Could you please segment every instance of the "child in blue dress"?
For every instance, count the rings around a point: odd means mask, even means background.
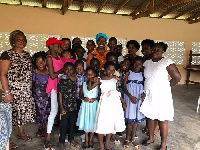
[[[81,104],[76,125],[79,126],[79,130],[84,130],[85,132],[85,143],[83,146],[84,150],[86,148],[93,148],[93,144],[94,126],[95,120],[99,97],[100,90],[98,85],[99,83],[99,79],[95,77],[95,70],[92,68],[87,68],[86,72],[86,76],[88,80],[87,82],[84,82],[80,91],[80,98],[84,100],[82,102]],[[90,133],[90,139],[88,139],[88,133]]]
[[[136,144],[135,139],[136,132],[138,123],[140,123],[145,120],[145,116],[139,111],[140,109],[140,107],[143,101],[145,96],[143,88],[143,74],[141,71],[143,64],[142,65],[143,60],[142,57],[139,56],[135,57],[133,61],[133,66],[131,71],[130,69],[128,73],[127,71],[123,82],[124,95],[124,99],[126,103],[127,107],[125,115],[126,129],[126,139],[124,142],[124,148],[127,150],[130,142],[136,149],[140,149],[139,145]],[[131,140],[130,138],[131,135]]]

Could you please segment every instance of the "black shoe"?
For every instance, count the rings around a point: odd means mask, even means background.
[[[87,146],[83,145],[82,148],[85,149],[89,148],[89,146]]]
[[[93,145],[88,145],[88,148],[93,148],[95,146]]]
[[[152,143],[154,143],[154,141],[149,143],[146,142],[148,141],[144,141],[143,143],[142,141],[142,145],[147,146]]]

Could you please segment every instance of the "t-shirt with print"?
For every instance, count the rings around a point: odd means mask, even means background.
[[[76,97],[77,99],[77,86],[75,82],[74,82],[70,79],[60,79],[59,83],[58,84],[57,89],[58,93],[61,93],[62,95],[62,102],[63,108],[67,111],[72,111],[77,110]]]

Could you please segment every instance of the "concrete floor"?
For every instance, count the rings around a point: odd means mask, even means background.
[[[200,85],[191,85],[187,86],[183,85],[178,85],[172,88],[173,93],[175,113],[175,117],[173,122],[169,122],[169,133],[167,142],[168,150],[200,150],[200,129],[199,131],[200,123],[200,111],[198,114],[196,111],[198,97],[200,96]],[[34,139],[30,142],[25,142],[16,138],[17,131],[17,127],[13,127],[13,131],[11,136],[14,142],[18,144],[19,147],[18,150],[40,150],[44,149],[43,144],[44,139],[40,138],[36,138],[34,135],[37,129],[37,126],[33,124],[27,124],[25,127],[26,134],[30,135]],[[142,141],[148,138],[148,137],[140,131],[145,126],[145,122],[138,125],[137,136],[140,137],[136,140],[140,145]],[[159,136],[155,138],[155,142],[146,147],[141,145],[142,150],[155,150],[159,148],[160,140]],[[52,140],[53,144],[57,145],[58,141],[59,128],[54,126],[52,136]],[[123,150],[122,144],[119,145],[114,145],[113,142],[109,142],[113,150]],[[94,137],[94,150],[98,150],[99,148],[98,140]],[[72,150],[76,148],[73,148],[67,144],[65,144],[65,150]],[[75,140],[82,144],[79,136],[75,136]],[[124,134],[123,137],[118,139],[123,143],[125,136]],[[129,150],[135,149],[130,145]],[[56,146],[55,148],[57,150],[59,149]]]

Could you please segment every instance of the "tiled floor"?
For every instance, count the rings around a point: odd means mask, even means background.
[[[172,88],[173,93],[175,112],[175,117],[173,122],[169,122],[169,132],[167,144],[168,146],[168,150],[200,150],[200,112],[196,114],[197,100],[200,95],[200,85],[189,85],[188,87],[184,85],[179,85]],[[18,150],[43,150],[43,143],[44,139],[40,138],[36,138],[34,135],[37,129],[36,125],[32,124],[28,124],[25,126],[25,130],[28,135],[32,136],[33,140],[30,142],[25,142],[16,138],[17,131],[17,127],[13,127],[13,131],[12,136],[14,142],[18,144],[19,147]],[[158,149],[160,142],[160,136],[155,137],[155,142],[147,147],[141,146],[141,150],[154,150]],[[145,121],[144,123],[139,124],[137,132],[139,138],[135,141],[140,144],[144,140],[148,138],[148,137],[140,131],[145,125]],[[52,142],[56,145],[58,141],[59,128],[55,126],[53,129],[52,138]],[[113,150],[123,150],[122,144],[114,146],[113,142],[109,142]],[[94,140],[94,150],[98,150],[99,146],[98,141],[95,137]],[[65,143],[65,150],[76,149]],[[74,137],[80,143],[78,144],[82,144],[79,136]],[[123,143],[125,135],[121,138],[118,139]],[[129,146],[129,150],[135,149],[131,146]],[[57,146],[55,149],[58,150]]]

